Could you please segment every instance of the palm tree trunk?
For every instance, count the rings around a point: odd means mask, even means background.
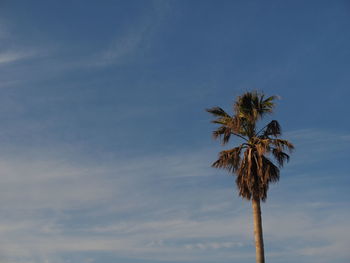
[[[261,215],[260,200],[258,199],[254,199],[253,197],[252,204],[253,211],[254,227],[255,244],[256,248],[256,263],[265,263],[264,252],[263,236],[262,225]]]

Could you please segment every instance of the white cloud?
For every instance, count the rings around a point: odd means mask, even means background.
[[[165,156],[150,156],[101,164],[90,160],[65,158],[64,153],[53,156],[45,153],[33,155],[24,151],[16,156],[10,156],[2,151],[0,163],[0,213],[4,216],[0,217],[0,253],[7,261],[20,262],[25,260],[39,262],[60,262],[59,253],[112,252],[120,256],[143,259],[166,260],[170,255],[173,259],[187,262],[192,260],[209,261],[245,260],[254,258],[253,236],[251,208],[249,202],[241,201],[234,190],[234,182],[232,177],[218,176],[217,171],[209,167],[212,151],[199,150],[191,153],[181,153]],[[324,199],[293,204],[290,199],[287,204],[275,192],[273,198],[263,205],[263,218],[267,255],[276,262],[286,258],[301,257],[304,262],[349,257],[346,246],[350,241],[348,236],[350,215],[341,205]],[[228,184],[226,186],[214,187],[213,180]],[[292,184],[297,178],[288,178],[288,182],[295,187],[298,183]],[[10,259],[13,254],[17,254],[17,259]],[[299,201],[303,194],[299,192]],[[321,211],[330,211],[320,215]]]

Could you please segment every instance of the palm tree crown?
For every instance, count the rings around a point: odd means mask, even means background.
[[[224,146],[228,143],[232,135],[239,137],[245,141],[238,146],[228,150],[220,151],[218,159],[211,166],[218,168],[223,168],[237,175],[236,180],[240,196],[249,200],[253,199],[265,201],[270,182],[278,182],[280,173],[279,169],[285,162],[289,160],[289,156],[285,151],[291,151],[295,148],[291,143],[286,140],[280,139],[281,133],[281,129],[279,123],[274,119],[261,129],[257,131],[257,123],[267,114],[272,113],[275,106],[274,101],[277,97],[273,96],[265,98],[264,94],[255,91],[251,92],[247,92],[237,98],[233,108],[234,112],[232,116],[225,112],[222,108],[217,106],[206,110],[216,117],[212,122],[220,125],[213,133],[213,137],[220,140]],[[277,166],[271,161],[271,157],[277,161]]]

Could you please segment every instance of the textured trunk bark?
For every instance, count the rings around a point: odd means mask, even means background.
[[[256,254],[256,263],[265,263],[264,252],[263,236],[262,225],[261,215],[260,200],[258,199],[253,199],[252,202],[253,213],[254,223],[254,234],[255,238]]]

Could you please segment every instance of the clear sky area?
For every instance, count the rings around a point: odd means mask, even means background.
[[[284,138],[290,140],[296,147],[288,164],[282,169],[280,183],[271,186],[267,200],[262,206],[266,263],[350,263],[350,195],[349,191],[350,119],[350,1],[297,1],[198,1],[192,0],[164,1],[136,0],[114,1],[35,1],[1,0],[0,8],[0,263],[255,263],[252,205],[238,196],[233,176],[227,172],[209,167],[220,151],[242,142],[235,138],[225,147],[212,139],[211,132],[215,128],[205,108],[220,106],[231,113],[235,98],[246,91],[256,90],[279,97],[274,115],[269,116],[259,125],[276,118],[282,126]]]

